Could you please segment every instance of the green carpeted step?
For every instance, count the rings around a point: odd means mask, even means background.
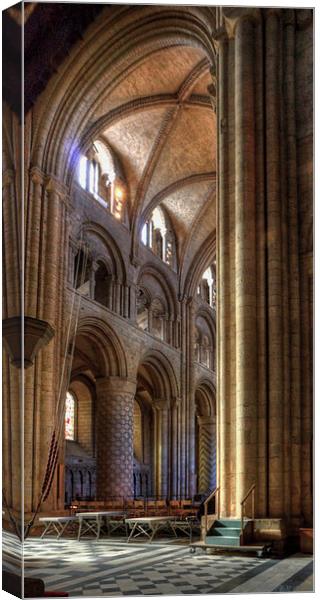
[[[220,528],[224,527],[227,528],[231,527],[232,528],[240,528],[241,530],[241,520],[237,519],[219,519],[214,522],[214,527]]]
[[[219,536],[236,537],[240,537],[241,532],[241,528],[228,528],[222,527],[224,528],[217,527],[213,527],[209,532],[210,536]]]
[[[240,541],[239,537],[230,537],[232,536],[219,537],[213,536],[209,535],[211,536],[206,536],[205,540],[205,544],[216,546],[240,546]]]

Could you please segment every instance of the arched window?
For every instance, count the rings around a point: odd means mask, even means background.
[[[207,303],[214,309],[216,305],[216,286],[215,267],[215,263],[207,268],[203,274],[197,290],[198,295],[203,301]]]
[[[89,151],[87,156],[81,155],[78,164],[78,181],[82,188],[90,193],[107,207],[117,220],[125,222],[125,205],[128,194],[127,187],[121,165],[119,160],[110,149],[101,140],[96,140]]]
[[[99,197],[99,185],[101,170],[99,163],[94,159],[90,160],[87,157],[82,155],[79,160],[78,175],[78,180],[82,188],[88,191],[96,197]]]
[[[68,440],[75,441],[76,437],[76,402],[75,398],[71,392],[67,392],[65,406],[65,439]]]
[[[154,210],[149,220],[144,223],[141,232],[141,240],[143,244],[149,248],[162,260],[171,267],[175,269],[175,238],[169,220],[160,205],[154,209]]]

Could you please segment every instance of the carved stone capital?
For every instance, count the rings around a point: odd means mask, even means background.
[[[136,256],[138,255],[131,254],[130,259],[132,265],[136,268],[140,268],[142,264],[142,263],[141,259]]]
[[[168,410],[169,406],[168,405],[168,401],[163,399],[155,399],[154,402],[155,409],[161,411]]]
[[[176,408],[175,409],[179,408],[180,405],[181,407],[182,402],[181,398],[177,397],[173,397],[175,398],[172,398],[171,404],[172,408]]]
[[[11,359],[12,364],[18,368],[22,367],[27,368],[33,365],[34,359],[41,348],[50,342],[54,335],[54,329],[45,321],[30,317],[24,317],[23,330],[22,329],[22,320],[21,316],[16,316],[4,320],[2,326],[4,345]],[[24,348],[23,365],[22,362],[22,346],[21,342],[22,334],[24,337]]]
[[[226,29],[225,26],[222,26],[217,29],[214,34],[213,39],[215,47],[218,49],[221,44],[228,41],[228,34]]]
[[[55,178],[51,176],[47,177],[46,176],[45,183],[46,190],[49,194],[53,193],[57,194],[61,200],[66,200],[67,198],[67,189],[65,185]]]
[[[237,7],[231,8],[227,7],[223,7],[222,10],[225,26],[227,34],[230,39],[235,37],[236,30],[239,23],[245,20],[250,20],[257,23],[261,20],[261,11],[259,8],[249,7]]]
[[[97,392],[99,396],[102,394],[111,395],[113,396],[118,395],[120,396],[124,394],[130,395],[134,398],[137,382],[128,378],[113,376],[107,377],[99,378],[96,380]]]
[[[94,259],[93,262],[91,264],[91,269],[94,273],[95,272],[98,270],[99,266],[99,265]]]
[[[43,184],[44,180],[45,180],[45,176],[41,170],[37,167],[32,167],[30,171],[30,175],[31,179],[34,184]]]

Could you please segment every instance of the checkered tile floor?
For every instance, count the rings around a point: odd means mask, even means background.
[[[205,594],[231,592],[268,591],[312,591],[313,559],[306,555],[296,555],[282,561],[243,556],[207,555],[200,551],[195,554],[189,554],[188,540],[158,540],[150,545],[143,542],[130,544],[118,538],[94,540],[50,539],[29,538],[24,545],[25,576],[38,577],[43,579],[47,590],[66,592],[71,596],[122,596],[196,594]],[[19,550],[14,536],[5,532],[3,536],[4,556],[4,565],[11,570],[18,569],[13,556]]]

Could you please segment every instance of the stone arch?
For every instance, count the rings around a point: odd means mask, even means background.
[[[215,257],[216,251],[216,234],[214,232],[208,236],[204,243],[192,262],[187,273],[184,283],[180,279],[180,284],[183,285],[183,294],[187,297],[195,297],[197,286],[202,275],[206,268],[210,266]]]
[[[149,447],[149,472],[150,488],[155,495],[163,497],[169,497],[172,487],[173,475],[170,479],[168,474],[172,466],[172,457],[170,453],[170,448],[173,443],[173,436],[177,434],[171,427],[171,417],[179,391],[174,370],[169,360],[162,352],[155,350],[149,350],[141,359],[137,374],[137,392],[143,411],[148,433],[146,441]]]
[[[95,317],[88,317],[80,318],[77,331],[76,346],[77,349],[77,339],[84,338],[88,340],[93,351],[89,357],[90,363],[95,376],[102,377],[108,377],[112,376],[127,377],[127,359],[122,345],[118,337],[110,326],[104,321]],[[97,364],[93,364],[94,357],[98,359]]]
[[[150,350],[141,358],[138,370],[144,375],[146,374],[150,376],[145,377],[150,387],[150,380],[151,382],[151,387],[155,398],[166,400],[169,408],[172,399],[179,397],[179,391],[177,379],[172,365],[167,357],[161,352],[157,350]]]
[[[83,42],[64,64],[47,87],[45,109],[38,117],[38,125],[32,152],[32,162],[42,168],[46,172],[51,172],[69,185],[73,177],[74,166],[79,152],[86,145],[82,142],[88,123],[97,109],[107,88],[124,76],[149,54],[159,49],[176,45],[200,47],[212,62],[214,61],[214,49],[211,33],[211,25],[207,13],[196,8],[158,8],[156,23],[154,12],[150,16],[150,7],[143,7],[137,16],[135,27],[128,28],[126,11],[114,22],[109,20],[109,12],[105,10],[99,22],[92,26],[84,38]],[[86,71],[87,87],[83,88],[83,75]],[[70,119],[70,114],[78,114],[78,119]],[[88,137],[92,139],[92,132],[87,130]],[[106,28],[109,32],[109,40],[106,40]],[[114,52],[110,53],[110,44]],[[88,57],[85,63],[83,56]]]
[[[95,449],[95,428],[94,424],[95,412],[95,404],[96,398],[95,387],[89,378],[82,374],[79,374],[72,377],[68,388],[71,393],[74,394],[77,400],[77,433],[76,440],[90,455],[94,455]]]
[[[164,273],[161,268],[156,268],[151,264],[147,264],[140,270],[137,282],[138,288],[142,279],[147,277],[148,275],[156,280],[163,292],[163,298],[165,299],[169,315],[175,319],[178,313],[177,308],[177,304],[174,291],[171,285],[168,281]],[[152,298],[152,293],[149,289],[146,282],[142,283],[148,290]]]
[[[203,414],[203,416],[209,416],[214,417],[216,414],[216,388],[214,382],[207,378],[201,377],[196,383],[195,389],[195,393],[199,392],[200,396],[200,400]]]
[[[215,362],[216,332],[215,323],[212,313],[207,305],[202,305],[198,310],[195,316],[196,343],[199,347],[195,347],[196,361],[205,365],[212,370],[214,370]],[[208,355],[205,361],[204,358],[203,351],[207,348]]]
[[[119,281],[123,284],[125,284],[127,279],[127,275],[125,266],[123,258],[120,250],[118,245],[110,234],[102,226],[97,223],[91,222],[87,222],[83,224],[83,234],[86,238],[86,234],[92,234],[98,237],[102,242],[108,250],[111,261],[112,275]],[[95,257],[98,260],[104,260],[106,259],[100,254]]]

